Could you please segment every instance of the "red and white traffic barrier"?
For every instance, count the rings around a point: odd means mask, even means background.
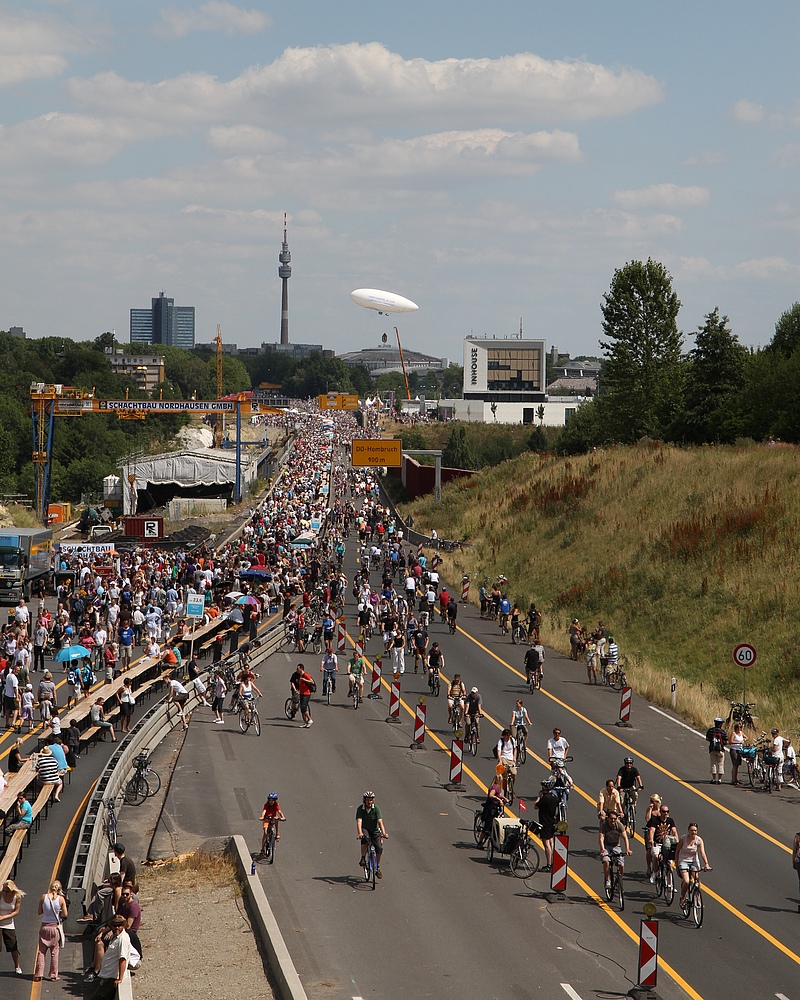
[[[554,838],[554,844],[553,861],[551,875],[551,890],[562,893],[566,890],[568,868],[569,838],[567,835],[563,835],[557,834]]]
[[[640,923],[640,936],[638,970],[638,986],[643,987],[655,987],[657,983],[658,953],[658,920],[643,919]]]
[[[462,776],[463,760],[463,740],[459,739],[453,739],[451,743],[451,752],[450,775],[449,780],[451,784],[460,784]]]
[[[630,687],[624,687],[621,692],[619,719],[620,723],[624,724],[628,724],[630,719],[632,690]]]
[[[346,637],[345,622],[340,619],[337,623],[337,651],[342,653],[345,652],[345,641]]]
[[[414,743],[421,746],[424,742],[425,734],[426,712],[427,707],[425,703],[421,701],[417,704],[415,715],[414,738]]]
[[[371,698],[378,699],[381,697],[381,692],[382,662],[381,657],[377,657],[373,662],[372,669],[371,691],[370,694]]]
[[[390,690],[390,701],[388,721],[399,723],[400,703],[400,674],[394,674]]]
[[[358,659],[363,657],[363,650],[364,646],[363,642],[359,639],[354,643],[355,655]]]
[[[468,598],[470,586],[470,582],[469,577],[465,575],[462,579],[462,585],[461,600],[464,604],[468,602]]]
[[[418,545],[418,549],[417,556],[418,560],[422,557],[423,553],[423,543],[419,541]]]

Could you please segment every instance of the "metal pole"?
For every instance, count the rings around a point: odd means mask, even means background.
[[[236,457],[235,490],[235,502],[240,504],[242,495],[241,484],[241,401],[237,399],[236,410]]]

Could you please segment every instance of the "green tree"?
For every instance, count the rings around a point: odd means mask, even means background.
[[[770,344],[771,349],[781,353],[784,357],[789,358],[800,344],[800,303],[795,302],[791,308],[783,313],[776,324],[774,336]]]
[[[663,437],[680,405],[683,370],[682,353],[682,335],[677,328],[677,318],[681,303],[672,288],[672,278],[662,264],[649,259],[646,263],[634,260],[616,271],[602,305],[604,341],[599,342],[605,353],[600,389],[606,397],[605,413],[608,417],[610,434],[618,441],[632,441],[644,436]]]
[[[462,425],[456,425],[452,430],[448,441],[442,453],[442,464],[448,468],[475,469],[475,458],[467,435],[466,428]]]
[[[463,387],[463,366],[458,364],[450,363],[447,369],[442,373],[441,384],[442,395],[446,398],[461,398]]]
[[[681,436],[694,443],[722,442],[731,443],[738,436],[736,426],[730,419],[729,397],[740,393],[744,384],[748,353],[729,328],[727,315],[720,318],[718,308],[705,316],[705,322],[697,331],[694,348],[690,353],[686,373],[684,406],[675,426],[683,431]]]

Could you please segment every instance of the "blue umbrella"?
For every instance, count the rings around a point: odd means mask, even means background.
[[[92,656],[91,651],[80,645],[72,645],[61,649],[57,652],[54,658],[56,662],[72,661],[73,660]]]

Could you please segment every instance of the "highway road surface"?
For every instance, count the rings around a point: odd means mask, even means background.
[[[283,716],[289,674],[298,658],[317,675],[318,657],[274,654],[261,669],[263,735],[240,734],[234,718],[215,726],[207,709],[195,713],[166,804],[166,820],[179,850],[207,836],[241,832],[255,852],[260,844],[259,813],[268,792],[277,790],[286,818],[274,865],[257,868],[309,997],[342,1000],[380,996],[396,998],[594,998],[626,995],[637,981],[638,936],[646,902],[656,902],[661,960],[656,991],[661,998],[742,996],[800,1000],[799,892],[790,852],[800,794],[792,788],[769,796],[764,790],[710,785],[704,736],[634,697],[630,729],[618,727],[619,693],[587,685],[584,666],[548,651],[543,691],[528,695],[521,670],[524,650],[462,604],[456,636],[438,621],[430,631],[446,653],[445,677],[461,671],[467,686],[479,685],[486,713],[478,757],[466,758],[461,790],[449,788],[450,747],[445,696],[427,699],[427,731],[423,748],[413,748],[413,709],[427,685],[407,657],[399,725],[387,724],[389,692],[354,711],[341,681],[330,706],[314,695],[314,724],[309,730]],[[495,767],[490,751],[520,694],[533,721],[528,762],[520,769],[516,791],[530,807],[546,771],[546,740],[557,725],[569,741],[575,787],[569,806],[570,876],[564,897],[550,892],[550,876],[541,872],[525,881],[512,877],[504,860],[491,865],[472,839],[472,821]],[[658,791],[684,833],[689,822],[698,822],[713,871],[704,875],[705,920],[701,929],[681,917],[677,897],[668,910],[647,880],[641,828],[627,866],[625,912],[604,904],[597,838],[596,794],[630,752],[649,791]],[[372,892],[359,874],[354,812],[365,789],[374,789],[388,829],[383,878]],[[366,647],[370,659],[382,649],[377,636]],[[355,629],[351,605],[347,619],[351,637]]]

